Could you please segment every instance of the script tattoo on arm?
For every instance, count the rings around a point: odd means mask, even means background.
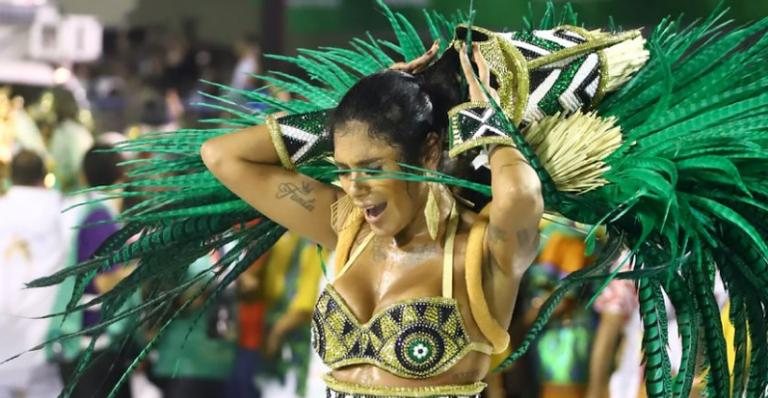
[[[287,198],[303,207],[304,208],[309,211],[313,211],[315,207],[315,203],[316,199],[312,193],[313,189],[311,185],[305,182],[300,185],[288,182],[290,183],[283,183],[278,186],[278,190],[276,196],[277,199],[282,199]]]

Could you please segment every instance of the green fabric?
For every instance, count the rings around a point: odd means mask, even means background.
[[[207,335],[207,320],[212,314],[212,308],[208,308],[201,314],[195,311],[182,314],[172,321],[157,343],[157,358],[153,363],[152,371],[154,375],[161,377],[178,378],[199,378],[225,380],[229,378],[233,367],[236,348],[236,342],[224,339],[212,338]],[[192,264],[189,269],[188,278],[193,278],[197,272],[203,272],[211,266],[210,258],[206,256],[201,258]]]
[[[205,313],[200,320],[196,314],[190,314],[178,317],[165,332],[158,343],[157,350],[157,359],[153,364],[152,371],[156,376],[174,378],[200,378],[224,380],[230,378],[233,365],[236,346],[233,342],[220,339],[213,339],[207,336],[205,318],[209,314]]]

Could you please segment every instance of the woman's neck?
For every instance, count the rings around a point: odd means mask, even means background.
[[[393,242],[396,247],[403,248],[413,243],[425,240],[433,241],[429,234],[425,212],[427,201],[424,197],[414,220],[401,231],[393,237]],[[439,213],[439,223],[437,236],[434,240],[438,242],[442,242],[447,227],[447,223],[453,204],[444,194],[438,194],[437,200]]]

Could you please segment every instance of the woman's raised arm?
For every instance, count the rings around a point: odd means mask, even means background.
[[[205,164],[221,183],[267,217],[290,230],[328,248],[334,248],[336,243],[336,234],[331,226],[331,206],[337,199],[338,189],[291,170],[282,167],[266,126],[260,125],[210,139],[204,143],[201,149],[201,155]]]
[[[543,213],[543,201],[540,181],[536,173],[521,153],[513,146],[496,146],[491,152],[489,158],[491,173],[492,200],[489,206],[489,224],[485,239],[493,264],[506,275],[518,278],[522,275],[535,258],[538,247],[538,225]],[[485,60],[476,46],[472,50],[478,70],[479,81],[475,78],[469,58],[464,48],[460,53],[460,61],[469,86],[470,101],[487,102],[486,92],[498,101],[498,95],[490,85],[490,72]]]

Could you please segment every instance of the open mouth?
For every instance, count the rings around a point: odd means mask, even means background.
[[[378,220],[381,216],[387,206],[386,202],[377,205],[369,206],[364,208],[365,217],[368,222],[374,222]]]

